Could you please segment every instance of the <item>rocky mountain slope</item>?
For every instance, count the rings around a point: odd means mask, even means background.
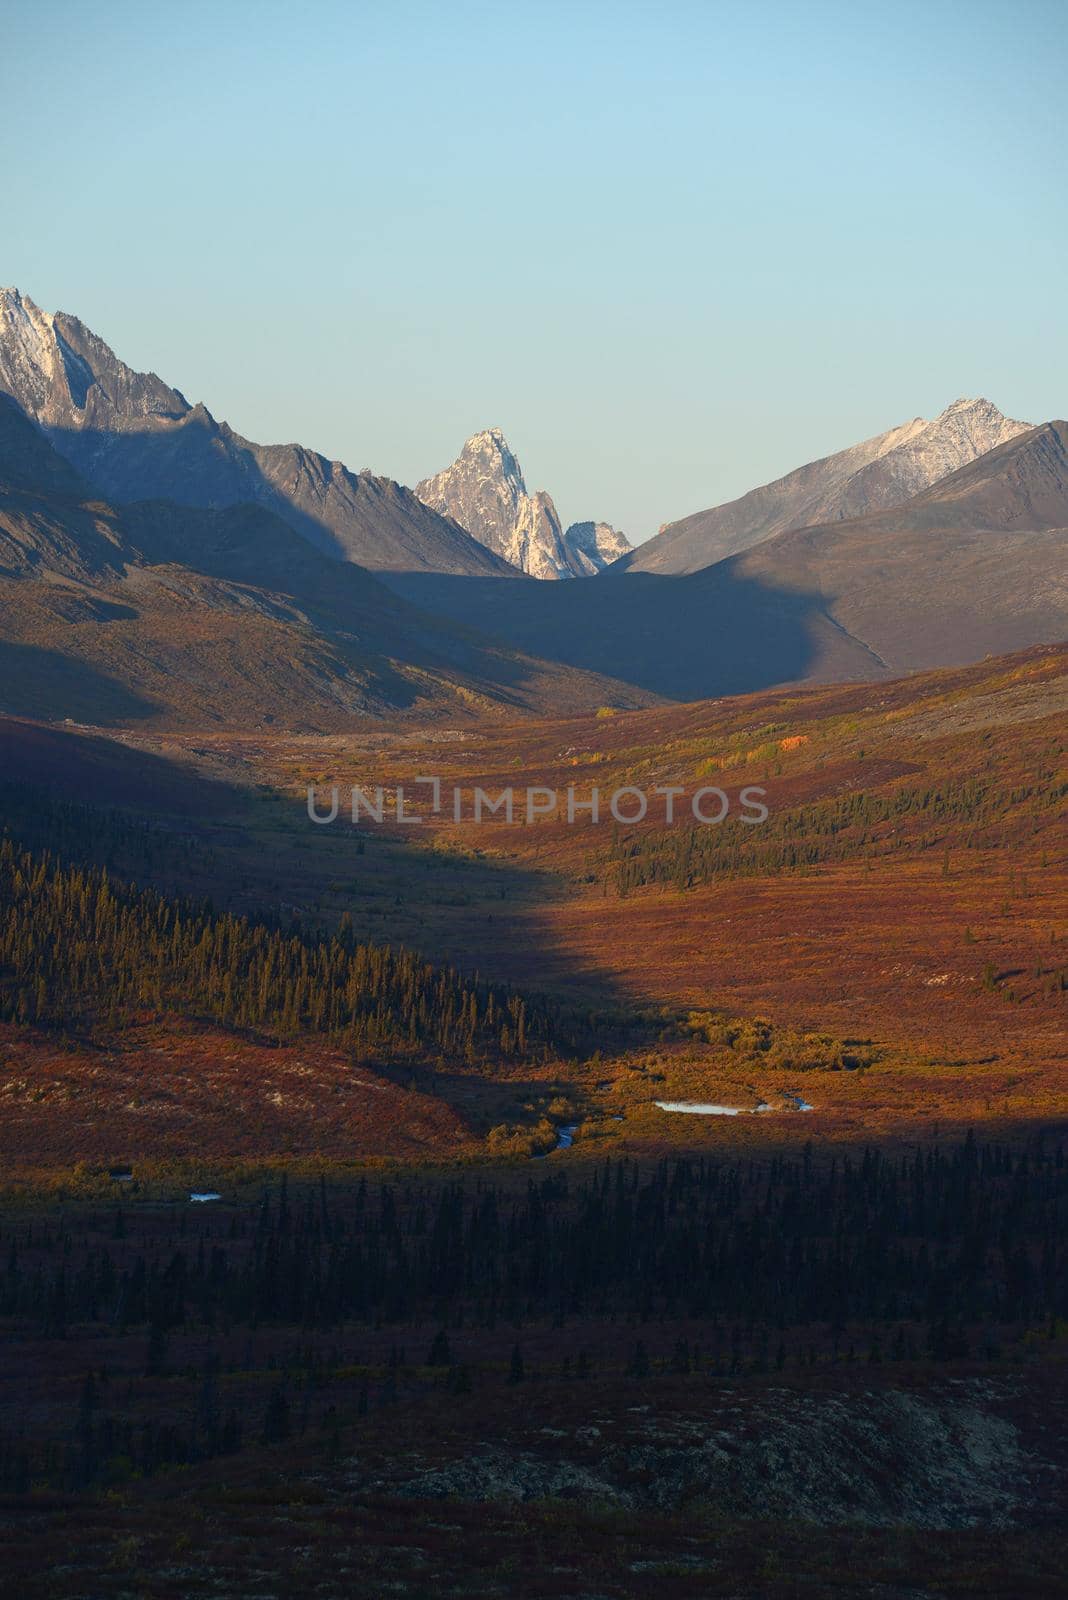
[[[587,585],[492,585],[479,580],[405,576],[396,587],[417,603],[473,625],[491,617],[493,631],[513,646],[617,677],[678,700],[734,693],[795,681],[857,680],[970,661],[1068,637],[1068,423],[1055,422],[1015,437],[897,509],[785,533],[695,574],[669,575],[613,569]]]
[[[26,295],[0,288],[0,386],[47,435],[61,456],[113,503],[160,497],[182,504],[219,508],[250,501],[270,509],[327,554],[377,570],[426,570],[475,575],[513,576],[512,569],[456,524],[433,512],[410,490],[367,471],[357,473],[298,444],[262,446],[246,440],[154,375],[134,372],[76,317],[42,312]]]
[[[0,399],[0,712],[97,724],[151,721],[176,726],[256,726],[277,723],[309,730],[343,727],[358,716],[395,714],[415,705],[456,715],[638,703],[645,696],[599,677],[547,664],[414,608],[355,563],[339,563],[301,537],[280,515],[253,503],[205,509],[152,500],[115,507],[91,492],[18,407],[6,397]]]
[[[794,597],[804,595],[842,629],[864,642],[885,668],[898,672],[945,665],[1068,637],[1068,423],[1058,420],[1012,438],[897,508],[779,535],[699,576],[705,590],[774,589]]]
[[[47,315],[13,290],[0,293],[0,655],[8,709],[39,715],[99,715],[268,720],[282,713],[314,727],[419,703],[556,708],[639,703],[651,694],[690,699],[804,679],[863,678],[970,660],[1068,636],[1065,572],[1068,489],[1063,422],[1025,431],[985,402],[958,402],[932,423],[913,422],[722,508],[733,537],[760,538],[753,547],[687,575],[644,570],[635,551],[587,584],[525,582],[523,574],[556,578],[597,572],[626,542],[603,524],[579,523],[563,532],[549,495],[528,492],[518,463],[498,429],[474,436],[455,465],[413,492],[294,447],[253,446],[154,376],[132,372],[74,318]],[[780,522],[815,506],[825,520],[776,532]],[[365,547],[387,586],[353,559]]]
[[[671,523],[625,559],[628,570],[667,573],[694,572],[790,529],[859,517],[901,504],[997,446],[1026,431],[1033,425],[1008,419],[986,399],[958,399],[932,421],[917,418],[887,432],[805,466],[734,501]]]
[[[602,522],[580,522],[563,529],[553,501],[545,491],[528,492],[520,465],[499,428],[492,428],[468,438],[457,460],[449,467],[416,485],[415,493],[430,507],[455,521],[486,546],[530,576],[547,579],[587,576],[600,571],[631,548],[626,536]]]
[[[633,549],[625,534],[605,522],[583,521],[571,524],[566,531],[565,539],[572,556],[586,574],[591,575],[603,570]]]

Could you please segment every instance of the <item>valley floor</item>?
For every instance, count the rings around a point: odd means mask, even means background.
[[[807,689],[609,716],[504,724],[355,725],[346,736],[217,730],[191,735],[0,723],[11,779],[0,787],[13,915],[0,1033],[0,1523],[6,1580],[20,1597],[557,1596],[1053,1596],[1061,1584],[1066,1480],[1065,1053],[1064,650],[1043,650],[896,683]],[[429,772],[460,788],[720,787],[765,789],[769,820],[757,829],[473,821],[469,808],[416,829],[309,822],[306,788],[404,786]],[[58,905],[84,932],[45,951],[55,990],[12,976]],[[354,973],[385,942],[416,953],[363,1012]],[[186,972],[153,971],[149,956],[194,921],[201,930]],[[738,1115],[678,1115],[664,1104],[726,1107]],[[329,1006],[304,979],[311,969],[329,979]]]

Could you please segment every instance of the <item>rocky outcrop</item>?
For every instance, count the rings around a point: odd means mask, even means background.
[[[521,497],[512,534],[512,554],[509,559],[524,572],[536,578],[553,579],[576,575],[571,571],[559,517],[551,497],[547,492],[539,490],[532,494],[526,494]]]
[[[1014,1425],[995,1414],[982,1384],[935,1397],[893,1390],[849,1396],[819,1396],[772,1389],[759,1398],[726,1395],[719,1415],[703,1419],[649,1415],[639,1423],[632,1408],[624,1422],[599,1414],[598,1426],[543,1430],[539,1440],[530,1429],[513,1447],[489,1442],[453,1460],[421,1468],[375,1485],[412,1498],[481,1501],[580,1499],[666,1513],[708,1506],[725,1515],[829,1525],[896,1526],[933,1529],[1012,1525],[1029,1464]]]
[[[585,573],[592,575],[602,570],[631,551],[632,547],[626,535],[605,522],[582,521],[571,524],[564,534],[565,543],[574,561],[580,565]]]
[[[630,547],[626,537],[603,523],[586,522],[573,524],[564,532],[551,496],[542,490],[529,493],[519,463],[499,428],[491,428],[469,438],[453,465],[417,484],[415,493],[431,508],[453,519],[487,547],[532,577],[552,579],[592,575]]]
[[[473,537],[508,560],[512,560],[513,534],[526,489],[521,470],[500,430],[491,428],[469,438],[456,461],[449,467],[415,485],[415,493],[423,502],[460,523]]]

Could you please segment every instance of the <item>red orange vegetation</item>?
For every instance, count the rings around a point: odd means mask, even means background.
[[[395,1082],[378,1070],[316,1040],[273,1046],[213,1027],[199,1027],[176,1019],[129,1030],[113,1047],[62,1046],[43,1032],[0,1026],[0,1139],[7,1174],[29,1169],[181,1157],[207,1166],[247,1157],[314,1154],[345,1159],[392,1154],[401,1158],[433,1158],[477,1147],[461,1118],[441,1099]]]

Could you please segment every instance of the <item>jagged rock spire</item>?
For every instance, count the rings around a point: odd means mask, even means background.
[[[488,428],[468,439],[454,464],[417,485],[415,492],[429,507],[453,518],[474,537],[532,577],[551,579],[591,575],[631,547],[625,537],[604,523],[578,522],[564,531],[551,496],[542,490],[529,493],[518,461],[499,428]]]

